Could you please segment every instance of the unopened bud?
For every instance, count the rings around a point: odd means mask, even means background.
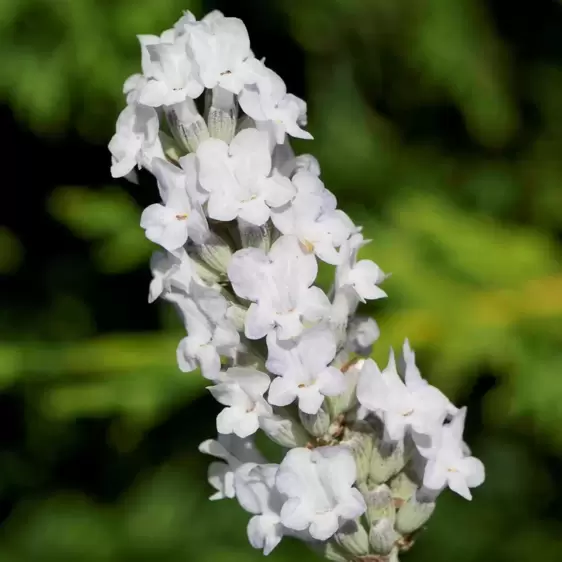
[[[354,557],[367,555],[369,551],[369,539],[367,531],[359,521],[348,521],[342,526],[334,536],[334,539],[341,548],[348,554]]]
[[[242,219],[238,219],[238,227],[242,248],[249,248],[249,247],[262,249],[265,253],[269,251],[271,244],[271,227],[266,223],[261,226],[256,226]]]
[[[210,137],[207,125],[202,117],[199,113],[193,100],[188,98],[183,102],[166,107],[166,115],[170,129],[174,137],[181,146],[187,150],[195,153],[199,145]]]
[[[238,108],[234,94],[219,86],[218,86],[207,92],[207,103],[208,107],[207,114],[207,120],[209,133],[211,137],[219,139],[229,144],[235,136],[238,112]]]
[[[306,446],[309,441],[310,437],[299,423],[292,418],[278,415],[267,417],[260,418],[260,427],[270,439],[283,447],[288,448],[302,447]]]
[[[310,547],[314,550],[318,552],[318,554],[324,558],[333,562],[348,562],[348,557],[344,554],[339,546],[333,541],[327,541],[324,543],[315,543],[313,542],[309,543]]]
[[[371,480],[376,483],[384,483],[399,472],[405,465],[407,460],[403,443],[387,443],[380,441],[373,449],[373,453],[371,457],[370,474]]]
[[[327,398],[326,401],[330,410],[332,418],[347,412],[356,406],[357,402],[356,391],[357,383],[364,360],[356,358],[352,359],[348,359],[336,367],[339,367],[345,377],[346,383],[346,389],[341,395]],[[342,357],[340,361],[344,358]]]
[[[415,494],[418,489],[418,484],[410,478],[405,469],[390,481],[390,487],[392,491],[393,497],[397,500],[399,505],[407,501]]]
[[[344,440],[341,441],[341,445],[349,448],[353,455],[356,463],[357,473],[356,482],[359,484],[366,482],[369,474],[370,464],[370,460],[373,448],[373,443],[372,434],[351,430],[350,431],[346,431]]]
[[[385,520],[394,521],[395,513],[395,506],[391,490],[387,485],[382,484],[373,489],[363,493],[367,506],[367,510],[366,514],[369,522],[372,525],[381,520]]]
[[[180,158],[184,155],[184,152],[175,140],[163,131],[159,131],[158,135],[160,139],[164,153],[169,160],[173,162],[178,163]]]
[[[254,128],[256,127],[256,123],[253,119],[246,115],[244,115],[239,119],[238,119],[236,131],[236,134],[242,131],[243,130],[250,128]]]
[[[190,254],[194,255],[212,269],[223,276],[227,275],[227,269],[232,257],[232,250],[229,244],[221,237],[211,230],[204,243],[190,247]]]
[[[215,269],[211,268],[199,258],[199,256],[193,252],[191,247],[189,253],[191,259],[194,266],[196,275],[206,284],[210,286],[214,286],[215,284],[220,283],[224,279],[224,275],[219,274]]]
[[[312,435],[316,437],[322,437],[327,433],[330,427],[330,416],[324,405],[323,405],[316,414],[308,414],[299,409],[299,418],[304,428]]]
[[[399,537],[398,533],[394,530],[393,521],[386,519],[382,519],[375,524],[371,525],[369,536],[369,540],[371,547],[376,554],[384,555],[388,555],[392,550],[396,541]]]
[[[421,528],[429,519],[433,513],[436,504],[433,502],[420,502],[414,494],[398,511],[395,524],[398,531],[403,534],[409,534]]]
[[[227,319],[232,322],[237,331],[242,332],[244,331],[245,321],[247,310],[248,309],[238,304],[231,303],[228,308],[226,314]]]

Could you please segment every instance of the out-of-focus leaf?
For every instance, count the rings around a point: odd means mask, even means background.
[[[24,249],[14,233],[5,227],[0,227],[0,274],[4,274],[11,273],[17,270],[23,259],[24,255]]]
[[[129,198],[125,192],[116,187],[111,187],[100,190],[94,190],[76,187],[61,187],[54,191],[49,201],[50,212],[58,220],[64,224],[78,237],[95,241],[94,258],[101,271],[111,274],[129,271],[147,262],[154,247],[144,236],[139,226],[140,210],[133,200]]]

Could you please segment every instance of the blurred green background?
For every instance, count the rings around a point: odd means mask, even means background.
[[[295,143],[297,150],[315,153],[322,164],[324,181],[373,242],[365,253],[393,275],[384,285],[391,298],[367,309],[381,324],[382,336],[374,355],[381,360],[408,335],[418,353],[422,372],[460,404],[469,404],[468,442],[487,465],[487,481],[470,503],[445,492],[427,531],[406,558],[413,561],[545,562],[562,560],[562,161],[562,6],[554,0],[519,3],[498,0],[232,0],[1,0],[0,5],[0,113],[4,175],[0,228],[0,417],[0,562],[139,562],[248,562],[262,559],[245,541],[246,514],[232,502],[208,503],[207,458],[197,452],[197,443],[214,435],[215,406],[199,377],[178,372],[174,350],[182,329],[167,305],[147,304],[149,245],[138,225],[141,208],[156,200],[156,190],[110,180],[107,145],[123,102],[120,85],[141,64],[135,34],[161,32],[189,8],[199,16],[214,7],[244,19],[252,38],[254,52],[285,78],[291,92],[307,99],[314,141]],[[270,560],[315,559],[305,547],[285,539]]]

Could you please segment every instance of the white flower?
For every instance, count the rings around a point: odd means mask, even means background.
[[[266,364],[267,369],[272,373],[279,376],[272,381],[269,391],[268,400],[272,405],[281,406],[286,406],[298,398],[298,406],[300,410],[308,414],[316,414],[322,405],[325,396],[335,396],[344,392],[346,388],[345,377],[339,369],[327,365],[335,358],[336,350],[336,340],[330,329],[325,326],[319,326],[305,330],[297,340],[288,340],[280,341],[274,331],[267,335],[268,357]]]
[[[335,197],[325,188],[317,176],[309,172],[299,172],[294,176],[292,181],[299,191],[291,203],[280,208],[272,210],[271,220],[282,234],[297,236],[306,251],[315,253],[319,258],[328,263],[335,265],[341,262],[341,257],[337,249],[354,232],[355,227],[347,215],[341,211],[335,209],[336,205]]]
[[[343,291],[350,291],[352,300],[357,299],[363,302],[385,297],[388,295],[378,286],[386,277],[380,268],[373,262],[365,259],[357,261],[357,254],[359,249],[369,241],[364,240],[362,234],[355,233],[341,245],[340,254],[342,261],[338,266],[336,272],[336,290]]]
[[[380,330],[375,320],[370,317],[354,317],[349,323],[347,333],[346,348],[352,352],[364,356],[370,355],[374,342],[380,337]]]
[[[421,451],[428,459],[424,472],[423,485],[430,490],[439,491],[448,485],[450,489],[468,500],[472,499],[470,488],[476,487],[482,484],[485,478],[485,469],[483,464],[479,459],[465,454],[465,445],[462,438],[466,415],[466,408],[461,408],[449,423],[445,425],[432,435],[432,447]]]
[[[187,190],[191,201],[195,204],[203,205],[208,199],[209,194],[201,186],[199,179],[197,157],[193,152],[184,156],[180,157],[178,162],[184,173],[185,173]]]
[[[279,207],[287,203],[294,195],[296,191],[289,179],[272,170],[272,160],[265,134],[250,128],[239,132],[229,145],[218,139],[210,139],[202,143],[197,149],[197,159],[200,167],[199,180],[202,188],[210,193],[207,207],[210,218],[223,221],[229,221],[238,217],[252,224],[262,226],[270,218],[271,207]]]
[[[362,406],[378,414],[385,424],[386,437],[391,441],[401,441],[407,429],[411,428],[414,433],[414,437],[431,435],[443,422],[448,414],[456,413],[456,409],[440,391],[422,379],[417,368],[413,369],[411,361],[405,373],[405,381],[401,378],[397,371],[393,352],[391,349],[388,364],[382,373],[372,359],[366,359],[360,374],[357,389],[357,397]]]
[[[268,555],[279,543],[285,533],[285,529],[281,522],[280,512],[286,497],[275,488],[275,481],[279,465],[273,464],[256,465],[248,463],[235,472],[235,483],[236,497],[240,504],[245,510],[254,515],[250,520],[247,527],[247,532],[250,544],[255,548],[262,549],[264,555]]]
[[[232,434],[229,435],[219,434],[217,440],[209,439],[200,444],[199,450],[204,453],[220,459],[226,462],[212,462],[209,467],[208,472],[208,477],[209,483],[218,491],[209,498],[215,500],[226,498],[233,498],[235,494],[234,473],[246,463],[265,463],[265,460],[256,448],[252,438],[248,438],[242,439]]]
[[[247,82],[239,97],[239,102],[242,110],[260,125],[270,127],[276,142],[280,144],[284,142],[286,134],[299,138],[312,139],[312,135],[298,125],[306,123],[306,102],[291,94],[287,94],[285,83],[276,73],[269,69],[260,61],[253,59],[247,66],[247,72],[252,75],[252,80]]]
[[[176,38],[173,30],[165,30],[160,36],[154,35],[137,35],[141,49],[141,61],[142,73],[132,74],[125,82],[123,88],[123,92],[127,97],[127,104],[140,103],[140,97],[143,90],[147,84],[151,75],[152,64],[148,47],[162,43],[172,44]]]
[[[204,377],[210,380],[215,380],[220,376],[221,360],[221,355],[233,355],[239,343],[239,335],[233,324],[227,318],[228,303],[219,293],[211,289],[205,289],[193,282],[190,289],[195,292],[197,302],[192,298],[184,295],[170,294],[167,298],[176,304],[184,322],[188,335],[179,342],[176,354],[180,369],[184,372],[191,372],[199,366]],[[207,293],[203,297],[202,292]]]
[[[144,76],[148,79],[141,87],[139,93],[139,103],[153,107],[180,103],[188,97],[194,99],[203,93],[204,88],[196,73],[196,66],[188,55],[186,44],[181,39],[174,42],[144,43],[143,48],[148,56],[144,65]]]
[[[213,11],[196,24],[188,25],[186,36],[199,68],[201,80],[206,88],[211,89],[218,85],[236,94],[240,92],[249,77],[245,63],[247,59],[253,57],[250,47],[250,40],[244,23],[239,18],[224,17],[221,12]]]
[[[321,173],[319,161],[313,155],[309,154],[301,154],[295,158],[295,165],[294,174],[298,173],[303,172],[309,173],[319,177]]]
[[[247,437],[256,432],[259,427],[259,417],[271,415],[272,411],[271,407],[263,397],[269,386],[270,380],[268,375],[255,369],[240,367],[234,367],[227,370],[216,386],[207,387],[217,401],[226,407],[217,415],[217,432],[227,434],[233,433],[242,438]]]
[[[175,38],[180,38],[184,36],[191,28],[191,26],[197,22],[196,18],[192,12],[185,10],[182,15],[174,25],[173,29]]]
[[[272,246],[267,256],[262,250],[251,248],[240,250],[234,254],[228,269],[228,275],[234,290],[239,297],[253,301],[246,316],[245,333],[249,339],[259,339],[265,336],[274,329],[281,340],[298,336],[303,331],[303,320],[310,322],[317,322],[329,312],[330,304],[326,295],[317,287],[311,287],[317,275],[317,262],[313,255],[304,253],[295,237],[282,236]]]
[[[146,231],[146,237],[171,252],[178,250],[185,244],[189,237],[197,243],[203,243],[209,231],[205,217],[199,205],[191,203],[186,184],[187,179],[185,173],[179,168],[162,159],[155,159],[153,163],[153,172],[158,181],[161,196],[164,204],[152,204],[143,211],[140,224]]]
[[[149,293],[149,303],[153,302],[161,295],[170,291],[172,287],[176,287],[187,293],[193,277],[193,265],[185,250],[182,247],[175,255],[168,252],[154,252],[150,261],[150,266],[153,278],[150,284]]]
[[[136,104],[130,104],[122,111],[117,120],[116,133],[109,142],[109,149],[112,155],[111,173],[114,178],[123,177],[130,173],[136,165],[144,167],[150,170],[152,161],[154,157],[164,158],[164,153],[158,135],[159,123],[156,111],[152,108]]]
[[[300,531],[308,529],[314,539],[323,541],[329,539],[342,525],[345,521],[354,519],[365,512],[366,504],[361,494],[353,485],[356,479],[356,466],[351,452],[346,448],[339,446],[331,446],[312,449],[296,448],[289,451],[280,465],[276,480],[276,488],[290,499],[281,508],[281,522],[290,529]]]

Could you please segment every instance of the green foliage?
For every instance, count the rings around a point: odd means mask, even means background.
[[[393,275],[384,284],[390,298],[364,308],[382,326],[374,357],[384,363],[390,345],[397,347],[408,336],[418,353],[423,373],[459,403],[469,402],[469,429],[475,453],[485,461],[489,477],[470,505],[445,493],[429,528],[409,557],[414,560],[553,562],[560,559],[560,490],[550,473],[559,473],[562,454],[562,276],[560,238],[562,227],[561,43],[559,7],[533,4],[524,9],[476,0],[439,1],[333,0],[200,2],[193,0],[5,0],[0,3],[0,99],[37,138],[63,136],[73,129],[92,147],[107,144],[123,101],[121,84],[140,67],[136,33],[159,33],[188,8],[198,13],[220,4],[227,15],[242,15],[267,57],[286,65],[290,90],[302,62],[306,73],[312,142],[295,142],[298,151],[309,151],[319,157],[325,182],[372,242],[363,253]],[[208,503],[205,473],[208,460],[197,452],[197,443],[212,435],[215,410],[203,399],[205,382],[199,375],[178,372],[174,351],[182,333],[169,307],[144,302],[151,247],[138,226],[141,204],[155,199],[157,190],[92,181],[87,168],[79,180],[65,178],[56,185],[36,185],[30,194],[45,194],[41,234],[23,216],[18,227],[0,227],[0,275],[11,283],[0,311],[0,388],[14,438],[0,451],[0,495],[9,508],[0,541],[0,561],[21,562],[80,560],[87,562],[259,560],[244,536],[247,517],[233,502]],[[284,542],[270,559],[315,558],[300,544]],[[292,60],[281,45],[268,44],[270,29],[302,48],[303,60]],[[47,256],[38,256],[29,240],[56,235],[73,244],[50,243]],[[490,391],[481,390],[490,377],[496,382]],[[65,167],[68,154],[61,153],[57,166]],[[328,284],[330,271],[322,267],[322,282]],[[140,319],[153,316],[150,332]]]

